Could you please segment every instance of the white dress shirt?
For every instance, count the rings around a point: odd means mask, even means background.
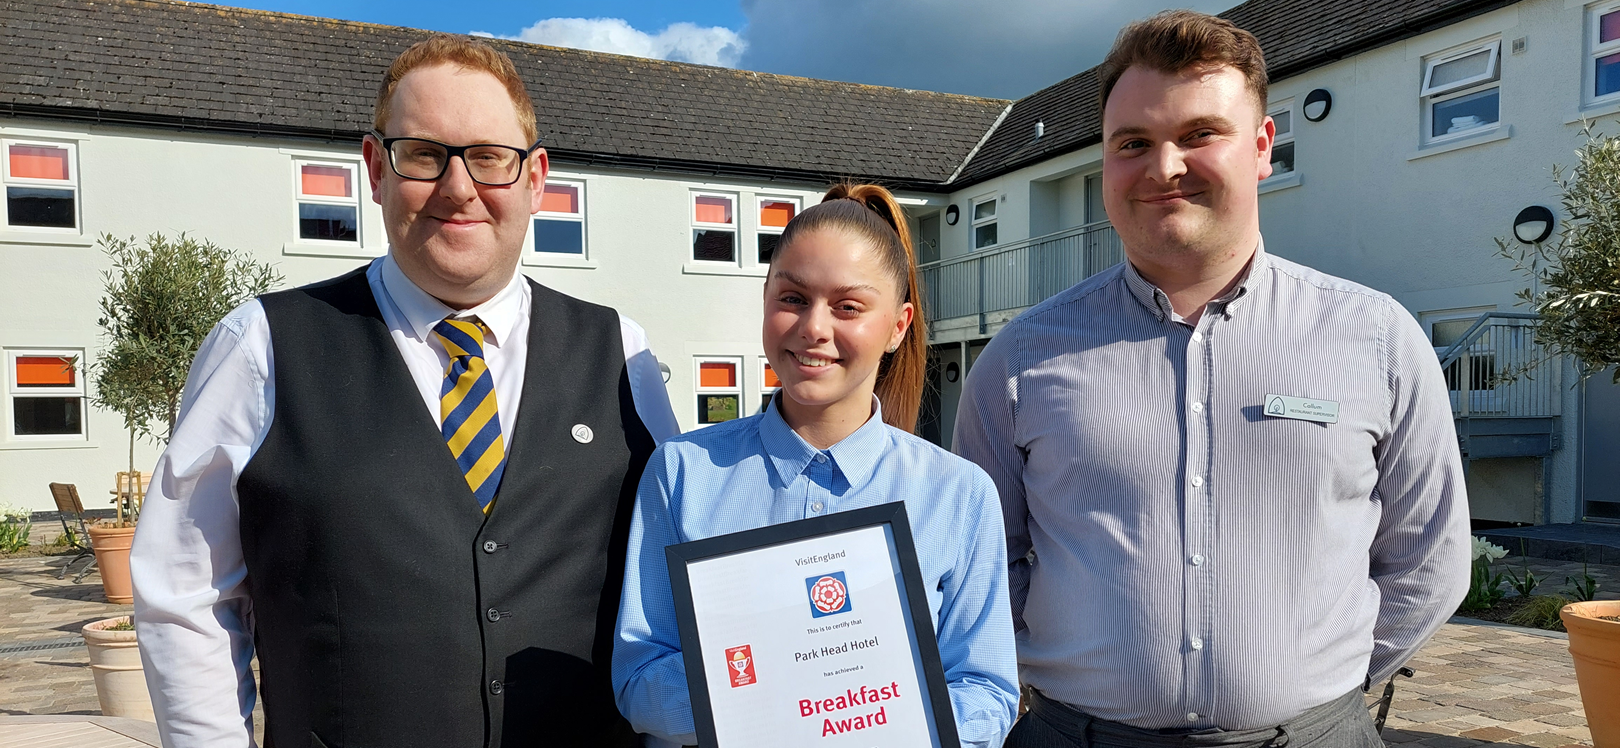
[[[233,310],[206,338],[192,364],[174,433],[158,462],[129,561],[135,589],[135,616],[144,666],[163,743],[170,748],[252,746],[251,718],[255,692],[250,667],[253,651],[251,603],[244,582],[247,572],[241,548],[236,481],[268,433],[275,408],[274,365],[269,326],[262,305],[254,299]],[[531,290],[521,272],[490,301],[458,313],[409,281],[390,254],[371,263],[366,274],[383,319],[433,419],[438,421],[440,390],[449,355],[431,328],[446,316],[479,317],[488,327],[483,354],[494,381],[502,433],[511,434],[521,402],[531,309]],[[679,433],[658,366],[641,327],[620,315],[621,334],[635,410],[657,443]]]

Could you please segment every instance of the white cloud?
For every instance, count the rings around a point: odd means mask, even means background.
[[[1237,0],[1009,0],[992,3],[975,0],[741,0],[747,23],[742,33],[748,46],[739,64],[746,69],[864,83],[1016,99],[1100,63],[1123,24],[1169,7],[1187,7],[1206,12],[1219,12],[1237,4]]]
[[[735,68],[748,44],[734,31],[720,26],[704,28],[688,22],[675,23],[654,34],[636,29],[622,18],[552,18],[539,21],[516,35],[501,37],[533,43],[650,58]],[[483,32],[471,32],[475,35],[494,36]]]

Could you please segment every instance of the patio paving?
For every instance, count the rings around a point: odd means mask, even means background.
[[[1458,618],[1445,625],[1408,665],[1418,672],[1414,679],[1401,679],[1383,737],[1396,748],[1465,748],[1485,745],[1553,747],[1592,745],[1564,635]],[[79,642],[79,627],[93,620],[129,613],[131,607],[106,603],[98,575],[91,574],[80,586],[54,576],[65,557],[0,559],[0,715],[98,715],[99,708],[85,650]],[[1564,588],[1564,577],[1579,574],[1581,563],[1531,558],[1531,570],[1548,579],[1542,591],[1555,592]],[[1620,597],[1620,567],[1591,565],[1589,571],[1602,585],[1600,597]],[[19,733],[20,723],[0,716],[0,745]],[[93,723],[82,721],[61,723],[60,729],[89,730]],[[256,714],[255,723],[262,726],[262,715]]]

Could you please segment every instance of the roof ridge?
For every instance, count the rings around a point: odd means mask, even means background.
[[[948,185],[953,184],[956,179],[966,168],[977,154],[982,146],[989,140],[1012,110],[1016,102],[1009,102],[997,118],[990,126],[953,172],[942,184]]]

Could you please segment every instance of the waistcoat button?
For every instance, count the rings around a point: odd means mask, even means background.
[[[486,540],[482,545],[483,551],[487,554],[493,554],[498,550],[499,546],[494,540]]]
[[[489,690],[492,695],[501,695],[504,691],[504,684],[499,680],[492,680],[489,685]]]
[[[489,621],[496,622],[500,620],[502,614],[497,609],[492,607],[487,610],[486,615]]]

